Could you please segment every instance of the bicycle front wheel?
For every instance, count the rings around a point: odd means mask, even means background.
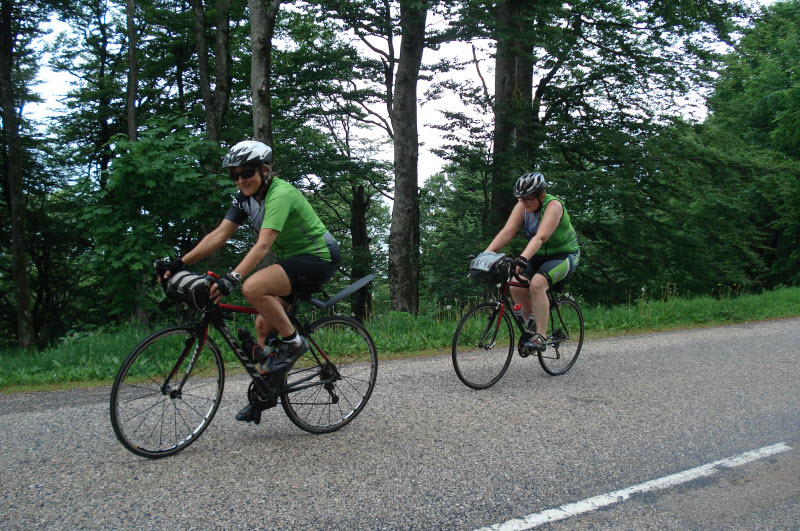
[[[363,325],[354,319],[341,316],[334,316],[321,319],[310,326],[311,332],[307,337],[310,349],[289,372],[286,379],[286,390],[281,396],[282,407],[291,421],[300,428],[311,433],[324,433],[338,430],[350,422],[362,411],[370,397],[375,385],[377,376],[377,353],[375,345],[369,333]]]
[[[452,358],[455,371],[460,380],[466,385],[474,389],[485,389],[492,386],[503,376],[510,364],[513,355],[514,339],[512,324],[507,313],[502,311],[504,307],[498,302],[482,303],[473,308],[462,318],[455,331],[452,347]]]
[[[127,449],[140,456],[151,458],[161,458],[181,451],[197,439],[209,425],[219,406],[224,384],[224,364],[218,348],[210,338],[204,339],[195,329],[185,326],[177,326],[156,332],[141,342],[128,356],[121,367],[112,386],[110,401],[111,422],[116,436]]]
[[[575,363],[581,350],[584,337],[584,322],[580,308],[575,301],[566,298],[558,300],[556,305],[551,308],[548,326],[547,349],[538,354],[541,367],[550,375],[561,375],[567,372]]]

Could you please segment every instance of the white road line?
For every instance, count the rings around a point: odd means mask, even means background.
[[[623,489],[600,495],[576,502],[562,505],[558,507],[483,528],[476,531],[519,531],[531,529],[543,524],[568,518],[593,511],[625,500],[634,494],[660,490],[684,483],[716,473],[719,467],[736,467],[792,449],[786,443],[779,443],[774,445],[765,447],[660,478],[649,481]]]

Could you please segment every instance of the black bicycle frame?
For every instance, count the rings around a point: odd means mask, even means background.
[[[207,343],[209,325],[213,326],[222,336],[231,348],[239,361],[264,397],[275,397],[282,393],[299,391],[320,385],[320,383],[301,385],[315,378],[316,373],[294,382],[292,386],[284,388],[279,385],[274,385],[260,373],[248,355],[233,335],[225,322],[222,312],[243,313],[253,315],[258,315],[258,311],[251,307],[225,304],[220,305],[206,312],[195,328],[197,334],[195,338],[187,340],[184,349],[166,379],[162,387],[162,394],[180,395],[183,386],[194,366],[196,360]],[[190,362],[182,379],[176,390],[170,389],[169,385],[189,352],[199,339],[200,343]],[[311,352],[316,358],[318,353],[324,360],[328,367],[334,367],[325,353],[311,337],[306,337],[312,346]],[[290,319],[295,327],[299,330],[306,330],[291,314]],[[334,371],[334,380],[339,378],[338,371]]]
[[[553,309],[555,309],[555,313],[562,328],[567,331],[567,335],[566,339],[569,339],[569,333],[561,315],[557,294],[551,288],[547,293],[549,304],[550,320],[552,320]],[[497,322],[497,327],[500,327],[500,320],[502,317],[503,309],[508,305],[510,310],[509,292],[508,294],[509,287],[514,287],[529,288],[529,284],[511,280],[504,284],[501,309]],[[522,334],[527,333],[526,327],[526,323],[521,320],[522,319],[512,312],[511,312]],[[547,344],[553,345],[557,343],[554,341]]]

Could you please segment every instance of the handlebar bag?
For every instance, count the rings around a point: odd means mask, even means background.
[[[508,277],[508,273],[507,268],[502,268],[500,263],[505,257],[505,253],[497,253],[489,251],[485,251],[478,255],[471,261],[469,269],[469,276],[479,282],[488,284],[495,283],[500,283],[506,281]]]
[[[211,283],[211,279],[206,276],[188,271],[181,271],[170,276],[167,280],[166,294],[173,299],[188,304],[194,308],[200,310],[205,310],[210,304],[210,300],[209,291]]]

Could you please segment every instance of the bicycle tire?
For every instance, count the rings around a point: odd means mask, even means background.
[[[164,329],[149,336],[133,349],[122,364],[112,387],[110,399],[111,422],[116,436],[125,448],[137,455],[154,459],[176,454],[197,440],[209,425],[219,406],[224,386],[224,363],[219,350],[211,338],[207,338],[205,345],[198,351],[199,343],[196,330],[188,326],[177,326]],[[176,371],[172,370],[185,348],[187,353]],[[168,386],[163,386],[171,371],[174,375]],[[193,369],[187,374],[189,363],[194,359]]]
[[[455,371],[460,381],[472,389],[487,389],[500,380],[510,365],[514,349],[514,335],[511,321],[507,312],[501,312],[502,305],[498,302],[486,302],[478,305],[469,310],[460,321],[454,334],[452,346],[452,359]]]
[[[349,423],[363,410],[369,399],[376,383],[378,363],[375,344],[367,329],[359,322],[352,318],[341,316],[321,318],[310,326],[311,333],[307,337],[310,349],[287,374],[286,387],[291,390],[281,394],[281,404],[289,419],[301,429],[316,434],[336,431]],[[320,353],[325,352],[328,362]],[[297,390],[290,389],[299,386]]]
[[[580,353],[584,338],[584,322],[581,310],[575,301],[570,298],[562,298],[557,300],[557,306],[551,307],[548,326],[547,349],[538,353],[539,361],[544,371],[553,376],[565,374],[575,363]]]

